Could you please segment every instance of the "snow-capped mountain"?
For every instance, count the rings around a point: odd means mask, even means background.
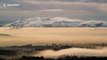
[[[24,27],[94,27],[107,26],[107,22],[103,21],[91,20],[85,21],[77,19],[71,19],[64,17],[52,17],[54,18],[46,17],[32,17],[30,18],[20,19],[16,21],[5,25],[5,27],[13,27],[17,28]]]

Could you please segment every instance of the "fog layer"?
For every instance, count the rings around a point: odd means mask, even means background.
[[[34,56],[43,56],[48,58],[53,57],[55,58],[56,56],[56,58],[62,56],[66,55],[69,56],[107,56],[107,48],[97,49],[93,49],[79,48],[70,48],[68,49],[64,49],[56,51],[52,50],[47,50],[41,51],[37,54],[34,54]]]

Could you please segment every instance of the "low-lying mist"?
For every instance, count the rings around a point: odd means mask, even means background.
[[[42,56],[48,58],[57,58],[63,56],[93,56],[100,57],[98,56],[102,57],[100,56],[105,57],[107,56],[107,48],[95,49],[79,48],[70,48],[68,49],[64,49],[56,51],[54,50],[47,50],[41,51],[36,54],[33,55],[36,56]]]
[[[38,44],[50,44],[54,43],[59,44],[75,44],[79,43],[77,44],[96,43],[103,43],[107,42],[107,28],[100,27],[98,28],[92,27],[94,28],[89,27],[91,28],[86,27],[86,28],[73,27],[65,28],[42,28],[44,27],[38,28],[29,27],[18,29],[12,29],[3,27],[1,28],[0,29],[0,46],[9,46],[18,45],[33,44],[33,45]]]

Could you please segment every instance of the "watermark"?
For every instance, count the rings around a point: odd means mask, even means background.
[[[5,3],[4,2],[3,7],[20,7],[22,5],[15,3],[11,4],[7,4]]]

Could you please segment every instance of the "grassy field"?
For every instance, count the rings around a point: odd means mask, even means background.
[[[75,43],[81,43],[79,44],[86,43],[101,43],[105,42],[103,43],[107,42],[107,28],[79,28],[77,27],[73,28],[75,27],[71,28],[28,28],[14,29],[6,28],[2,27],[1,29],[0,27],[0,46],[6,46],[17,45],[32,44],[36,45],[37,44],[46,44],[57,43],[55,44],[59,43],[63,43],[65,44],[70,43],[68,44]]]

